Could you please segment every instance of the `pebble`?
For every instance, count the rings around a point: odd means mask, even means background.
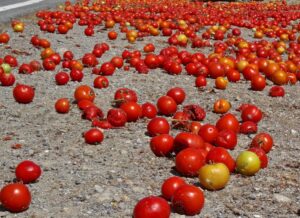
[[[99,193],[102,193],[104,191],[103,187],[99,186],[100,185],[96,185],[94,186],[95,190]]]
[[[298,131],[294,129],[291,129],[291,133],[293,136],[297,136],[298,135]]]
[[[275,194],[273,195],[276,201],[281,202],[287,202],[285,203],[290,202],[293,201],[289,198],[283,195],[279,194]]]

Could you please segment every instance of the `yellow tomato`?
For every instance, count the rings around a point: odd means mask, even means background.
[[[260,170],[261,164],[259,157],[253,152],[249,151],[242,151],[238,156],[236,160],[236,170],[243,175],[250,176],[251,176],[255,174]]]

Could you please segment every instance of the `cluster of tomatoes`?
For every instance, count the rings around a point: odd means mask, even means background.
[[[33,183],[39,178],[42,172],[41,167],[32,161],[26,160],[19,163],[15,169],[16,180],[20,183],[14,183],[8,184],[3,187],[0,192],[0,201],[2,206],[9,211],[14,213],[21,212],[27,209],[31,202],[31,194],[28,188],[25,184]]]
[[[19,65],[16,58],[12,54],[0,59],[0,82],[2,86],[12,86],[16,83],[12,70],[17,67],[20,74],[31,74],[40,70],[55,71],[58,67],[64,69],[55,75],[56,85],[66,85],[69,81],[80,82],[84,81],[84,70],[88,69],[96,76],[93,82],[93,87],[99,89],[109,87],[109,77],[119,70],[127,71],[132,70],[142,74],[148,74],[156,68],[171,75],[187,74],[196,77],[193,86],[201,88],[207,87],[207,78],[214,79],[216,89],[226,89],[228,84],[246,80],[253,91],[263,91],[270,83],[269,95],[273,97],[281,97],[285,95],[284,85],[295,85],[300,78],[300,37],[296,35],[300,29],[300,25],[295,23],[300,17],[300,5],[287,5],[284,1],[275,3],[217,3],[181,0],[175,2],[170,0],[138,1],[117,0],[97,1],[82,0],[80,3],[72,4],[68,1],[59,10],[51,11],[42,10],[36,13],[40,30],[49,33],[67,34],[75,25],[84,26],[84,35],[91,37],[103,26],[107,31],[108,40],[115,40],[121,36],[112,28],[119,28],[120,33],[129,43],[138,43],[149,37],[159,36],[168,44],[158,52],[154,43],[147,43],[142,50],[124,50],[118,55],[103,63],[99,61],[103,54],[110,51],[109,43],[96,43],[90,52],[82,55],[81,59],[75,59],[72,51],[68,50],[60,54],[53,49],[49,40],[34,34],[29,42],[40,51],[41,60],[35,60]],[[120,88],[115,91],[114,100],[114,107],[108,110],[106,116],[94,102],[96,96],[92,87],[82,84],[74,90],[74,98],[78,107],[82,112],[82,118],[91,121],[91,128],[82,135],[87,144],[100,144],[104,139],[104,129],[122,128],[128,122],[135,122],[139,119],[150,119],[147,125],[147,133],[151,136],[150,147],[155,156],[175,157],[175,169],[180,175],[188,177],[198,177],[202,188],[210,190],[218,190],[224,188],[230,179],[230,174],[235,172],[245,175],[253,175],[269,164],[267,154],[273,145],[272,137],[267,133],[258,133],[258,124],[264,115],[256,105],[244,104],[237,109],[240,113],[240,119],[229,111],[232,105],[225,99],[219,99],[214,103],[213,112],[223,115],[213,124],[209,123],[205,124],[199,123],[205,120],[206,112],[200,105],[194,104],[181,105],[185,99],[185,92],[182,88],[174,87],[158,98],[156,104],[148,102],[139,105],[136,92],[128,88]],[[169,217],[170,211],[169,200],[174,211],[182,214],[191,215],[199,214],[204,204],[203,191],[198,187],[188,184],[180,177],[169,177],[162,185],[162,197],[147,197],[138,202],[134,210],[134,217]],[[31,196],[25,185],[19,184],[12,184],[8,187],[17,186],[26,191],[27,201],[16,204],[8,201],[6,196],[11,195],[12,188],[3,188],[0,194],[2,206],[13,212],[21,212],[29,207]],[[35,94],[35,88],[24,84],[17,84],[13,90],[13,96],[17,102],[25,104],[32,102]],[[229,150],[236,149],[239,134],[255,134],[247,151],[242,151],[235,160],[230,154]],[[70,109],[70,100],[66,98],[56,100],[55,108],[58,113],[68,113]],[[18,174],[16,178],[26,184],[35,180],[41,175],[37,168],[27,162],[33,169],[25,172],[36,172],[35,177],[30,173],[30,181]],[[15,32],[22,32],[26,25],[22,22],[14,19],[11,26]],[[10,38],[8,33],[0,33],[0,44],[9,44]],[[252,42],[245,39],[242,34],[245,29],[252,32],[254,38]],[[199,51],[205,47],[210,47],[213,51],[209,56]],[[169,132],[172,128],[179,131],[174,138]],[[13,210],[12,203],[18,208]]]

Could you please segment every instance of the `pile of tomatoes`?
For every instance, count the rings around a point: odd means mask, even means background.
[[[110,86],[109,77],[120,71],[131,71],[145,75],[156,69],[171,75],[187,74],[195,78],[193,86],[203,89],[207,86],[207,79],[214,79],[215,88],[223,90],[231,83],[238,83],[242,80],[249,84],[251,91],[264,91],[267,87],[270,97],[283,97],[285,93],[284,85],[296,85],[300,79],[300,36],[296,36],[300,29],[300,24],[296,24],[300,17],[300,5],[287,5],[285,1],[269,3],[218,3],[182,0],[177,1],[165,0],[146,1],[132,0],[118,0],[96,1],[83,0],[74,4],[68,1],[58,10],[44,10],[36,12],[37,24],[41,31],[53,34],[67,34],[75,25],[84,26],[83,34],[91,38],[99,28],[106,28],[107,41],[95,44],[89,52],[81,55],[77,60],[70,49],[60,53],[53,49],[50,40],[33,34],[29,43],[40,53],[40,60],[33,60],[28,63],[19,64],[15,55],[7,55],[0,59],[0,86],[13,86],[16,82],[13,70],[28,75],[44,70],[57,72],[53,79],[59,87],[72,82],[80,83],[74,91],[74,102],[82,113],[82,118],[91,121],[91,128],[83,133],[84,141],[89,144],[103,143],[105,130],[124,127],[127,122],[135,122],[140,119],[147,120],[147,132],[150,137],[150,150],[158,157],[174,158],[175,169],[181,177],[176,176],[166,179],[162,184],[161,197],[151,196],[140,200],[134,209],[133,217],[169,217],[171,209],[169,200],[174,211],[181,214],[192,215],[200,213],[204,205],[204,195],[202,189],[186,182],[183,177],[198,177],[201,187],[208,190],[218,190],[224,188],[229,181],[231,173],[239,173],[246,176],[252,176],[269,164],[267,154],[272,148],[274,139],[267,133],[258,131],[258,124],[263,118],[263,110],[252,104],[243,104],[235,110],[240,111],[240,119],[231,111],[231,103],[225,99],[219,99],[214,103],[212,111],[221,115],[215,123],[203,123],[207,112],[198,104],[183,104],[186,97],[185,89],[178,87],[174,87],[158,98],[156,103],[147,102],[139,103],[138,96],[134,90],[124,87],[118,88],[115,92],[112,106],[105,114],[101,108],[94,103],[96,96],[94,89],[104,89]],[[29,206],[31,198],[28,188],[20,183],[6,185],[0,192],[0,201],[7,210],[14,212],[26,210]],[[145,40],[149,37],[160,37],[167,45],[158,51],[155,43],[147,43],[142,50],[126,49],[105,62],[99,61],[103,55],[110,52],[109,42],[121,37],[133,44]],[[24,165],[18,166],[16,172],[17,179],[25,184],[36,180],[41,175],[41,169],[31,161]],[[35,88],[28,85],[18,83],[14,86],[12,95],[18,103],[27,104],[34,100]],[[239,134],[255,134],[248,149],[242,152],[234,159],[229,152],[237,147]],[[71,108],[71,99],[61,98],[55,102],[55,110],[59,113],[68,113]],[[22,32],[26,26],[22,21],[14,20],[11,25],[16,35]],[[83,83],[85,74],[86,70],[95,75],[92,87]],[[10,35],[5,32],[0,34],[0,43],[4,45],[10,42]],[[250,41],[242,37],[245,29],[252,34],[254,39]],[[17,201],[12,201],[7,197],[19,193],[25,193],[16,197]],[[205,48],[211,48],[212,53],[206,55],[200,51]],[[176,133],[175,138],[170,134],[171,129]]]

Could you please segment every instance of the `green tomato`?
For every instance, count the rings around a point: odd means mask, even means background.
[[[243,175],[250,176],[254,175],[256,173],[260,170],[261,166],[261,163],[259,158],[254,152],[248,151],[244,151],[240,153],[236,160],[236,170]]]
[[[5,73],[10,73],[11,71],[12,70],[10,65],[5,63],[1,64],[1,66],[3,69]]]

